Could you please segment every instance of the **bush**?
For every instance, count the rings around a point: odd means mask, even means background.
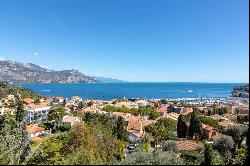
[[[58,128],[58,130],[62,132],[69,131],[71,127],[67,125],[60,125]]]
[[[166,151],[172,151],[176,153],[178,152],[178,150],[177,145],[175,141],[166,141],[163,145],[163,150]]]
[[[204,159],[204,154],[197,151],[186,151],[182,153],[181,156],[181,157],[184,161],[186,165],[201,165]]]

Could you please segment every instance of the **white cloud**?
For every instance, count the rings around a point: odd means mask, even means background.
[[[38,56],[40,54],[38,52],[34,52],[33,54],[34,56]]]
[[[5,57],[1,56],[0,57],[0,61],[5,61],[7,59]]]

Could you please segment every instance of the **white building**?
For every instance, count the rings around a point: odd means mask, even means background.
[[[81,119],[78,117],[68,116],[66,115],[64,116],[62,121],[63,125],[66,125],[71,126],[71,127],[77,123],[81,122]]]
[[[29,108],[25,110],[27,114],[28,119],[28,123],[36,122],[38,121],[45,120],[47,117],[48,112],[51,107],[52,106],[46,106],[38,108],[30,107]]]

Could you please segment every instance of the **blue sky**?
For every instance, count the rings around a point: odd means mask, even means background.
[[[77,69],[86,74],[116,78],[129,81],[170,82],[248,82],[249,76],[249,35],[248,0],[121,0],[5,0],[0,0],[0,57],[3,58],[27,63],[31,62],[54,70]]]

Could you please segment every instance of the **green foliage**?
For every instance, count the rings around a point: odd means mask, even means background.
[[[16,104],[17,105],[16,116],[16,120],[20,122],[23,121],[23,120],[25,116],[25,114],[23,104],[19,99]]]
[[[121,165],[183,165],[184,163],[182,159],[175,153],[171,151],[166,152],[158,151],[153,152],[149,154],[141,149],[135,152],[134,152],[127,157],[127,158],[116,164]]]
[[[96,126],[89,125],[85,125],[82,123],[78,123],[72,127],[69,133],[69,139],[67,143],[67,147],[65,151],[68,153],[70,153],[74,152],[77,148],[82,147],[87,150],[91,150],[96,154],[94,155],[99,156],[104,163],[107,163],[113,160],[117,153],[117,147],[118,142],[115,136],[113,135],[111,130],[107,127],[100,125],[94,125]]]
[[[126,125],[124,119],[120,116],[119,115],[116,125],[116,135],[118,139],[123,140],[127,140]]]
[[[248,160],[247,155],[247,150],[243,148],[241,148],[237,150],[236,153],[235,158],[233,162],[234,165],[244,165],[246,160]]]
[[[211,164],[213,157],[213,153],[214,151],[211,144],[205,144],[204,147],[205,145],[204,156],[204,165],[211,165]]]
[[[213,158],[211,162],[211,165],[224,165],[224,162],[222,156],[216,151],[214,151]]]
[[[248,126],[244,125],[238,125],[234,126],[229,126],[229,127],[225,129],[224,134],[231,136],[234,142],[234,149],[235,151],[237,147],[240,148],[244,138],[247,136],[248,132]]]
[[[62,132],[69,131],[70,130],[70,126],[66,125],[60,125],[58,128],[58,130]]]
[[[230,152],[232,150],[234,143],[231,137],[229,136],[222,136],[219,140],[215,141],[214,145],[215,149],[219,151],[222,156],[226,156],[226,153]]]
[[[166,141],[163,145],[163,150],[166,151],[172,151],[176,153],[178,152],[178,150],[177,146],[176,141],[174,141],[168,140],[170,141]]]
[[[128,134],[126,130],[127,124],[122,117],[111,117],[107,115],[103,114],[97,114],[86,112],[83,116],[83,121],[87,123],[89,125],[96,125],[100,124],[104,126],[108,126],[113,132],[113,135],[117,137],[118,139],[123,140],[128,140]]]
[[[168,101],[165,99],[161,99],[160,102],[162,104],[168,104]]]
[[[208,117],[200,116],[199,117],[199,118],[201,122],[202,123],[206,124],[215,128],[216,129],[220,128],[219,127],[219,125],[218,121]]]
[[[186,138],[187,130],[187,126],[184,119],[183,115],[179,115],[178,119],[177,128],[177,134],[179,138]]]
[[[18,122],[12,117],[7,115],[3,115],[5,116],[0,116],[0,128],[1,126],[0,135],[0,165],[6,165],[8,164],[13,165],[26,164],[30,156],[30,144],[31,142],[25,129],[25,125],[24,121]]]
[[[197,151],[184,151],[181,155],[181,157],[184,161],[186,165],[201,165],[203,162],[204,158],[204,154]]]
[[[238,115],[237,118],[237,122],[243,124],[244,122],[248,122],[249,120],[249,115],[244,115],[246,116],[242,115]]]
[[[101,158],[97,155],[95,153],[93,150],[89,150],[82,147],[81,147],[77,149],[73,153],[68,155],[66,159],[64,164],[73,165],[101,165],[102,163],[102,162]]]
[[[125,153],[126,145],[124,141],[120,141],[118,142],[117,153],[117,159],[120,160],[124,159],[125,157]]]
[[[222,107],[214,106],[212,111],[213,113],[211,114],[216,114],[221,115],[226,114],[228,110],[226,109],[228,108]]]
[[[195,137],[195,135],[198,136],[201,134],[201,124],[200,120],[198,116],[198,112],[197,114],[195,110],[194,110],[191,115],[189,130],[189,135],[192,139],[194,135]]]
[[[156,123],[145,127],[145,131],[151,133],[154,139],[154,143],[156,147],[157,146],[159,142],[163,141],[172,140],[178,140],[180,139],[176,136],[175,136],[173,132],[176,130],[177,123],[176,121],[169,118],[160,118]]]
[[[65,162],[64,151],[64,146],[66,142],[67,138],[67,135],[61,134],[59,135],[49,136],[44,139],[41,143],[38,149],[36,149],[35,154],[31,159],[29,162],[29,164],[33,164],[37,165],[44,164],[48,165],[55,164],[62,164]]]
[[[53,106],[49,109],[48,116],[48,120],[50,121],[54,120],[57,121],[61,120],[66,113],[66,110],[62,107],[59,105],[55,105]]]

